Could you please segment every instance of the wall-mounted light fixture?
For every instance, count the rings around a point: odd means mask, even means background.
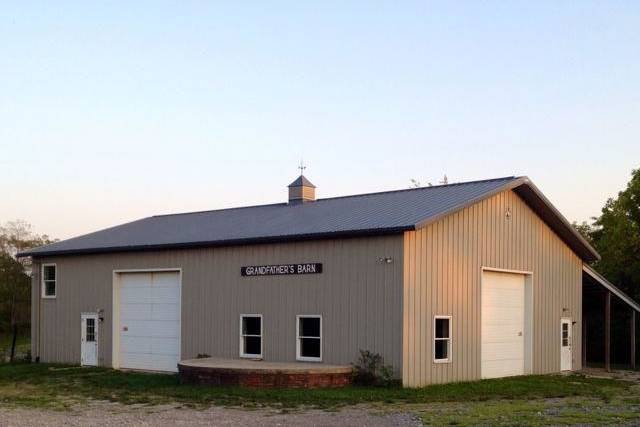
[[[508,207],[505,212],[505,215],[506,219],[511,219],[512,216],[512,212],[510,207]]]

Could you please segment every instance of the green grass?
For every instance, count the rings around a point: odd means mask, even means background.
[[[601,399],[590,397],[573,397],[561,399],[507,400],[490,400],[482,404],[474,403],[447,403],[435,405],[426,405],[415,409],[425,425],[491,426],[535,426],[558,425],[600,425],[604,426],[629,424],[636,425],[640,417],[640,407],[631,405],[623,397],[619,396],[606,403]]]
[[[0,350],[5,351],[10,351],[11,346],[12,342],[12,335],[7,333],[2,333],[0,336]],[[30,346],[30,337],[25,335],[18,335],[16,341],[16,347]]]
[[[90,400],[105,400],[127,404],[154,404],[175,403],[198,408],[214,405],[253,407],[293,408],[302,406],[329,409],[358,404],[374,404],[386,408],[415,405],[445,407],[444,403],[476,403],[477,409],[487,407],[486,402],[506,402],[510,405],[517,405],[517,401],[579,397],[605,403],[624,396],[632,396],[632,383],[606,379],[586,378],[578,375],[564,376],[559,375],[518,377],[456,384],[436,385],[418,389],[349,387],[341,389],[300,390],[296,389],[253,389],[186,385],[180,384],[177,375],[168,375],[117,371],[104,368],[82,368],[71,365],[26,364],[0,364],[0,404],[9,405],[62,409]],[[473,410],[469,409],[471,417],[475,416]],[[422,415],[428,421],[428,415]]]

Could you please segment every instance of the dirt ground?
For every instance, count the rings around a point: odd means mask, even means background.
[[[177,406],[157,406],[153,407],[117,404],[106,402],[95,402],[90,405],[63,412],[39,409],[9,408],[0,408],[0,426],[109,426],[158,426],[162,427],[195,426],[330,426],[368,426],[377,427],[400,426],[422,426],[420,420],[414,415],[406,413],[384,413],[371,408],[354,407],[334,412],[314,410],[285,412],[270,410],[251,410],[214,407],[204,410],[198,410]]]

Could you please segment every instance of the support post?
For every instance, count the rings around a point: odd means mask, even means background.
[[[582,325],[582,352],[581,356],[582,364],[582,369],[585,369],[587,364],[587,330],[587,322],[586,317],[583,312]]]
[[[611,370],[610,349],[611,351],[611,323],[610,319],[611,311],[611,292],[607,290],[605,297],[605,367],[606,371],[610,372]]]
[[[631,369],[635,370],[636,366],[636,312],[634,308],[632,308],[630,331],[630,361]]]

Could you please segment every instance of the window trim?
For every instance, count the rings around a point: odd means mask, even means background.
[[[323,356],[323,322],[322,315],[296,315],[296,361],[317,362],[322,362]],[[320,333],[319,337],[304,337],[300,336],[300,319],[304,318],[316,318],[320,320]],[[301,356],[301,338],[305,338],[320,339],[320,357],[309,357]]]
[[[433,323],[433,345],[432,343],[433,351],[433,363],[451,363],[452,359],[452,315],[435,315]],[[441,320],[443,319],[448,320],[449,329],[448,338],[436,338],[436,328],[437,320]],[[436,341],[448,341],[447,354],[447,359],[440,359],[436,358]]]
[[[240,314],[239,333],[239,358],[258,359],[264,359],[264,331],[263,314]],[[243,334],[243,318],[260,318],[260,335],[247,335]],[[244,337],[260,337],[260,354],[244,353]]]
[[[58,283],[57,276],[57,263],[43,263],[41,266],[41,298],[46,299],[55,299],[57,296],[57,281]],[[45,277],[44,273],[45,267],[51,267],[52,265],[55,269],[55,276],[54,280],[55,286],[55,293],[52,295],[46,295],[46,282],[51,282],[51,280],[45,281]]]

